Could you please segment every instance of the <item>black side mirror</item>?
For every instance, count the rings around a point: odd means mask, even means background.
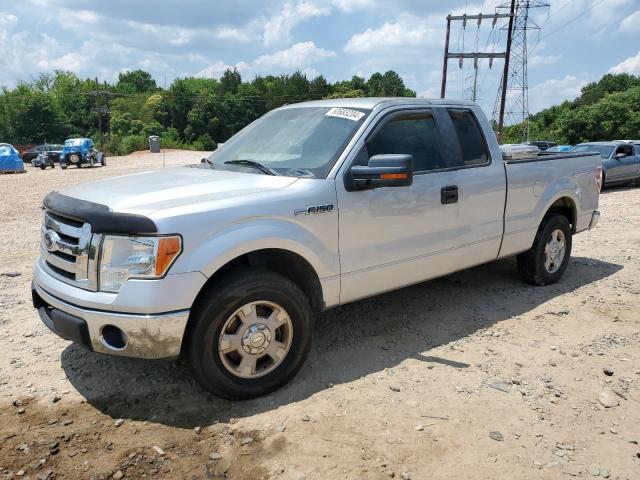
[[[413,177],[413,156],[406,154],[380,154],[370,158],[367,166],[356,165],[351,167],[350,174],[350,181],[347,187],[347,191],[361,190],[385,187],[399,187],[412,185]]]

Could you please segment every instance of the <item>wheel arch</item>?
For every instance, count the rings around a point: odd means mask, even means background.
[[[277,248],[263,248],[256,250],[249,251],[239,255],[228,261],[214,272],[207,280],[201,288],[193,302],[192,311],[196,310],[211,289],[228,275],[241,269],[249,270],[253,268],[268,270],[286,277],[299,287],[306,296],[313,311],[318,312],[322,310],[325,304],[322,286],[319,276],[313,266],[300,254],[287,249]],[[194,322],[192,314],[187,322],[182,344],[183,354]]]
[[[557,198],[548,206],[543,217],[543,218],[553,213],[557,213],[566,217],[570,224],[572,233],[576,233],[577,217],[577,211],[576,202],[569,196],[565,195]]]

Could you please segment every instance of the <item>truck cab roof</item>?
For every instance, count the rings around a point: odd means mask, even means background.
[[[363,97],[359,98],[344,98],[328,99],[312,101],[286,105],[279,108],[316,107],[358,108],[371,110],[377,107],[384,107],[408,105],[424,105],[425,107],[439,105],[456,105],[469,107],[478,105],[470,101],[447,99],[434,99],[410,97]]]

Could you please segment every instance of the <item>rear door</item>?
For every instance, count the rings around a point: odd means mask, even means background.
[[[469,110],[449,110],[440,107],[431,109],[396,110],[384,115],[356,150],[357,154],[344,166],[337,179],[341,276],[341,302],[346,302],[432,278],[496,258],[501,240],[505,190],[505,178],[501,159],[492,160],[482,133]],[[414,181],[410,187],[390,187],[354,192],[346,191],[342,177],[352,164],[365,164],[372,155],[390,153],[412,154],[414,158]],[[455,126],[451,117],[462,116]]]

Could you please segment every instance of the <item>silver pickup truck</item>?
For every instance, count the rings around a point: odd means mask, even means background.
[[[489,124],[477,104],[447,100],[362,98],[318,101],[280,107],[252,123],[198,165],[130,175],[77,186],[62,193],[52,192],[44,200],[41,252],[34,269],[33,300],[44,323],[57,334],[99,353],[148,358],[186,357],[199,383],[216,394],[237,399],[259,396],[282,386],[300,370],[310,349],[314,312],[517,254],[517,265],[525,280],[539,286],[559,281],[568,265],[573,235],[594,227],[599,220],[598,203],[602,177],[600,156],[592,153],[536,154],[521,159],[504,157]]]

